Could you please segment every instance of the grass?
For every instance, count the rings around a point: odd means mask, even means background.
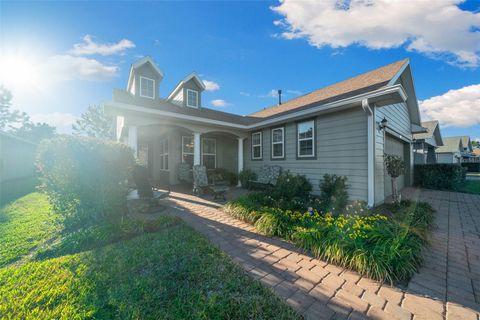
[[[312,253],[315,257],[346,268],[356,270],[361,274],[377,280],[392,282],[408,280],[423,262],[421,253],[423,246],[427,243],[430,230],[433,220],[433,210],[428,204],[406,201],[398,206],[385,206],[374,210],[365,210],[360,214],[347,214],[333,215],[329,213],[323,215],[316,213],[312,215],[299,211],[292,211],[258,205],[264,202],[261,193],[253,193],[231,202],[225,207],[225,211],[236,217],[254,225],[257,230],[269,236],[278,236],[291,241],[300,247]]]
[[[298,315],[270,291],[248,275],[206,239],[178,218],[166,216],[147,226],[136,224],[112,228],[99,228],[73,234],[63,234],[57,229],[51,230],[58,240],[38,252],[37,260],[17,265],[11,265],[0,268],[0,316],[9,319],[188,319],[299,319]],[[34,211],[35,204],[46,200],[43,195],[35,194],[18,200],[26,212]],[[8,220],[2,220],[2,224],[13,224],[22,214],[16,214]],[[52,235],[43,234],[43,240],[50,239]],[[138,231],[139,226],[149,232]],[[24,201],[33,198],[38,202]],[[16,201],[13,206],[20,207]]]
[[[60,223],[57,215],[53,214],[47,198],[43,195],[39,193],[31,193],[7,205],[0,210],[0,267],[17,261],[36,248],[44,244],[56,234],[60,229]]]
[[[480,194],[480,180],[466,180],[462,185],[458,191],[461,192],[475,194]]]

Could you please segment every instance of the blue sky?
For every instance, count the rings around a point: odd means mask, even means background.
[[[89,105],[110,99],[112,88],[126,86],[130,64],[145,54],[152,56],[166,76],[160,86],[161,95],[165,98],[181,78],[196,70],[202,79],[218,83],[219,90],[204,92],[204,106],[240,114],[247,114],[276,103],[276,97],[268,96],[271,90],[281,88],[285,93],[284,99],[289,99],[406,57],[411,60],[418,97],[421,101],[425,119],[435,116],[443,122],[443,135],[469,134],[473,138],[480,137],[480,0],[462,2],[452,1],[434,1],[430,2],[431,14],[440,19],[440,25],[429,25],[428,19],[418,22],[425,14],[424,6],[427,1],[417,2],[418,17],[394,7],[384,14],[350,3],[339,12],[339,2],[330,8],[327,0],[321,4],[287,2],[77,2],[0,2],[0,43],[3,63],[0,78],[14,90],[14,107],[27,111],[35,119],[57,124],[63,131]],[[74,45],[83,46],[88,34],[95,48],[104,45],[108,52],[75,53]],[[377,24],[374,34],[366,26],[366,22],[354,15],[355,11],[374,17],[384,16],[391,28],[383,30],[387,24],[379,18],[366,20]],[[440,13],[445,7],[454,8],[457,13],[451,17]],[[110,46],[123,40],[127,42],[116,51]],[[222,100],[225,107],[212,106],[212,100]],[[338,13],[338,21],[328,18]]]

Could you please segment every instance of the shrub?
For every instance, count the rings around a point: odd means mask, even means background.
[[[249,181],[252,180],[252,181],[256,180],[257,176],[256,173],[251,170],[247,169],[240,171],[239,176],[240,177],[238,177],[241,183],[242,187],[247,188],[251,187],[250,186]]]
[[[238,180],[237,174],[233,172],[231,172],[223,168],[216,168],[210,171],[209,174],[209,178],[212,177],[216,181],[225,181],[229,183],[229,184],[233,186],[237,184]]]
[[[346,207],[348,201],[347,182],[347,178],[344,176],[338,176],[334,174],[325,174],[320,184],[320,189],[321,193],[320,197],[323,207],[323,211],[330,212],[339,212],[343,211]]]
[[[467,172],[480,172],[480,162],[472,162],[470,163],[466,162],[461,164],[462,166],[463,167],[467,169]]]
[[[399,156],[395,155],[388,154],[384,154],[385,167],[388,174],[391,178],[392,188],[392,198],[395,203],[399,201],[397,190],[396,179],[405,172],[405,163]]]
[[[122,144],[91,138],[64,136],[49,140],[45,140],[41,143],[37,157],[37,167],[40,174],[41,189],[46,192],[53,207],[63,218],[67,227],[83,226],[103,221],[118,220],[126,213],[126,183],[130,168],[135,164],[131,149]]]
[[[459,190],[465,181],[466,175],[466,169],[454,164],[422,164],[414,166],[414,184],[424,188],[444,190]]]
[[[278,200],[289,201],[295,198],[302,199],[308,199],[312,190],[312,186],[308,179],[303,175],[296,175],[292,174],[288,171],[283,171],[279,176],[276,183],[270,191],[273,198]]]

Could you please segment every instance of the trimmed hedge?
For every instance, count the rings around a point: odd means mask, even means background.
[[[467,169],[467,172],[480,172],[480,162],[476,162],[478,163],[462,163],[462,167],[463,167]]]
[[[414,166],[414,184],[423,188],[443,190],[459,190],[462,185],[465,181],[466,175],[466,169],[456,164],[423,164]]]

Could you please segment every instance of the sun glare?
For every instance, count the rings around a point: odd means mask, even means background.
[[[31,57],[26,55],[10,54],[0,54],[0,83],[13,91],[21,91],[34,88],[38,89],[42,89],[46,83],[41,81],[39,64]]]

